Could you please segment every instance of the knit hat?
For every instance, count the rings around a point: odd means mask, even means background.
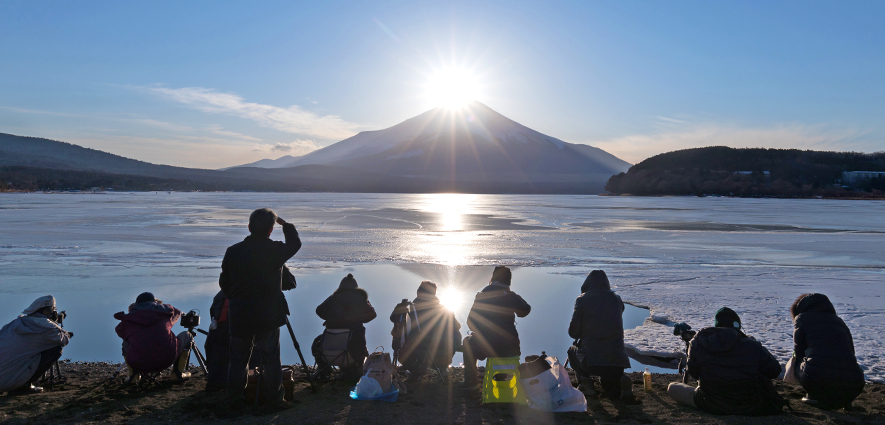
[[[422,281],[419,286],[417,292],[418,295],[425,294],[436,295],[437,291],[437,284],[431,281]]]
[[[141,294],[136,298],[136,303],[151,302],[156,301],[156,299],[152,293],[149,292],[145,292]]]
[[[497,266],[494,270],[492,275],[491,282],[497,282],[509,286],[511,285],[512,274],[510,269],[505,266]]]
[[[353,275],[349,273],[348,275],[341,280],[339,287],[339,289],[354,289],[358,288],[358,286],[357,282],[353,276]]]
[[[24,315],[28,315],[36,312],[42,308],[47,307],[55,308],[56,304],[54,297],[50,295],[46,295],[38,298],[25,310],[21,313]]]
[[[741,329],[741,321],[737,313],[733,310],[727,307],[718,309],[714,317],[714,327],[721,327],[737,329]]]

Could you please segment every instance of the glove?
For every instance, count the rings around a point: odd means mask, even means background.
[[[210,330],[216,330],[217,328],[217,324],[216,320],[213,319],[209,327]]]
[[[72,338],[74,335],[74,333],[72,332],[66,331],[68,335],[69,338]]]

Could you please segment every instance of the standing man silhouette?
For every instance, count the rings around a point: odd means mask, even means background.
[[[256,350],[261,355],[263,369],[262,390],[269,408],[276,409],[288,407],[285,403],[281,372],[279,328],[285,324],[289,310],[282,288],[283,269],[285,262],[297,253],[302,244],[295,226],[278,217],[271,209],[263,208],[254,211],[250,216],[249,225],[250,235],[240,242],[228,248],[224,256],[219,284],[221,289],[229,300],[230,358],[228,373],[228,393],[231,409],[243,409],[249,359]],[[285,242],[270,240],[274,223],[281,225]]]

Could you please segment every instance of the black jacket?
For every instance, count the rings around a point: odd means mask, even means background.
[[[330,329],[341,329],[364,330],[364,324],[369,322],[377,317],[377,313],[369,301],[367,292],[361,288],[338,288],[335,292],[316,308],[316,314],[325,321],[324,326]]]
[[[782,369],[776,358],[757,341],[734,329],[713,327],[701,329],[690,343],[687,363],[688,373],[699,381],[699,387],[695,394],[695,403],[700,409],[716,414],[755,415],[778,414],[786,403],[777,393],[770,381],[780,375]]]
[[[525,317],[531,312],[531,307],[522,297],[511,291],[509,286],[497,283],[491,283],[476,295],[474,303],[468,315],[467,324],[473,334],[470,338],[477,338],[477,343],[489,348],[494,351],[494,357],[511,357],[520,355],[520,342],[515,323],[515,317]]]
[[[407,343],[403,348],[400,354],[401,359],[409,359],[417,348],[426,349],[429,355],[435,360],[441,361],[447,357],[444,364],[437,361],[437,365],[445,366],[449,364],[454,353],[461,341],[460,324],[455,317],[454,312],[442,305],[436,296],[428,294],[421,294],[414,299],[413,303],[418,323],[417,327],[413,322],[411,331],[409,334]],[[396,325],[405,310],[399,304],[391,314],[390,320]]]
[[[221,289],[229,300],[229,311],[230,331],[232,336],[244,336],[260,334],[274,330],[285,324],[286,315],[290,312],[282,291],[283,265],[301,248],[301,242],[294,225],[287,223],[282,226],[285,242],[274,241],[267,237],[248,236],[243,241],[228,248],[224,256],[219,284]]]
[[[620,297],[612,291],[606,281],[599,281],[591,283],[589,277],[581,287],[582,294],[576,300],[573,314],[568,331],[571,338],[580,339],[579,357],[585,366],[613,366],[629,368],[630,364],[624,346],[623,317],[624,305]]]
[[[801,299],[795,310],[797,314],[794,319],[794,352],[796,359],[800,361],[798,378],[801,384],[807,388],[816,384],[831,385],[839,383],[856,383],[862,387],[864,382],[863,372],[856,360],[851,332],[843,320],[839,318],[832,304],[826,296],[821,294],[812,294]]]

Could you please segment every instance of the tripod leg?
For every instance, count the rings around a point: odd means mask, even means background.
[[[208,371],[207,371],[205,358],[198,348],[193,340],[191,342],[191,349],[194,354],[195,352],[195,356],[201,368],[201,369],[205,375],[208,375]]]
[[[298,343],[288,317],[286,317],[286,325],[291,338],[293,342],[294,347],[299,356],[301,362],[305,373],[309,382],[312,391],[316,391],[315,385],[312,376],[301,351],[300,346]]]

